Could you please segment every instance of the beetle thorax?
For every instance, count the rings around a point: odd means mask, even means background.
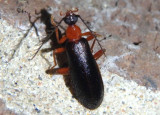
[[[78,26],[74,25],[69,25],[66,31],[66,35],[67,39],[69,39],[71,41],[75,41],[80,39],[81,37],[81,30]]]

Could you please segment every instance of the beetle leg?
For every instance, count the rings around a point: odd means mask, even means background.
[[[93,48],[95,44],[96,39],[95,38],[91,46],[91,52],[93,52]]]
[[[58,27],[56,27],[56,22],[55,24],[54,19],[52,15],[51,17],[50,21],[51,19],[51,23],[55,28],[56,38],[59,44],[59,38]]]
[[[95,43],[95,41],[97,41],[102,51],[103,51],[102,47],[100,43],[98,41],[96,37],[98,36],[102,36],[101,35],[96,33],[96,32],[91,31],[86,24],[85,24],[83,19],[81,19],[81,16],[80,18],[82,21],[87,27],[90,31],[91,32],[86,32],[81,34],[81,36],[85,36],[89,35],[87,38],[88,41],[92,40],[93,38],[94,40],[92,44],[91,47],[91,52],[93,52],[93,48]],[[103,52],[103,53],[105,56],[106,57],[105,53]],[[96,39],[94,39],[94,38],[95,38]]]
[[[104,51],[102,50],[100,50],[93,55],[95,59],[96,60],[100,58],[104,53]]]
[[[69,73],[69,67],[64,67],[66,68],[54,68],[46,70],[46,73],[51,75],[55,74],[68,75]]]
[[[57,65],[55,57],[56,54],[61,53],[65,51],[65,48],[58,48],[53,51],[53,56],[54,64],[51,68],[51,69],[55,69],[53,68]]]
[[[82,33],[81,36],[85,36],[92,35],[92,33],[90,32],[84,32],[86,33]]]
[[[90,36],[89,36],[86,38],[88,42],[89,41],[93,39],[94,39],[94,40],[91,46],[91,52],[93,52],[93,49],[96,39],[95,40],[93,35],[92,35]]]
[[[49,52],[53,50],[53,48],[46,48],[41,50],[42,53]]]
[[[63,36],[63,37],[59,39],[59,35],[58,28],[56,25],[55,21],[54,20],[52,15],[51,18],[51,23],[55,28],[56,38],[58,43],[61,44],[65,42],[67,38],[65,37],[67,36]]]
[[[94,35],[96,36],[102,36],[98,34],[96,32],[93,32],[93,34],[91,32],[86,32],[81,34],[81,36],[89,36],[89,37],[87,37],[87,40],[89,41],[89,40],[91,40],[95,38]],[[93,35],[93,34],[95,34]]]
[[[93,34],[97,36],[101,36],[102,35],[95,33],[97,32],[90,33],[92,32],[84,32],[86,33],[82,33],[81,36],[84,36],[93,35]]]
[[[58,43],[60,44],[64,43],[67,39],[66,35],[65,37],[64,35],[61,39],[57,39]]]
[[[90,40],[94,39],[93,43],[92,44],[90,49],[91,49],[91,52],[93,52],[93,47],[94,47],[96,40],[95,38],[91,32],[86,32],[86,33],[83,33],[83,35],[90,35],[90,36],[89,36],[86,38],[89,42]],[[94,58],[97,60],[99,58],[104,54],[105,51],[102,49],[100,50],[94,54]],[[100,35],[95,33],[95,35],[101,36]],[[91,34],[91,35],[90,34]]]
[[[51,14],[51,18],[50,21],[51,19],[51,24],[54,26],[56,26],[56,24],[52,15]]]
[[[94,31],[94,35],[92,33],[90,32],[85,32],[84,34],[83,32],[81,36],[89,36],[85,39],[87,39],[87,41],[89,41],[93,39],[94,39],[94,40],[91,46],[91,52],[93,52],[93,48],[96,40],[94,36],[95,34],[97,36],[102,36],[100,35],[95,32]]]
[[[88,42],[89,41],[91,40],[94,39],[94,36],[92,35],[91,35],[86,38]]]

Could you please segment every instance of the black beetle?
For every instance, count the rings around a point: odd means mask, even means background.
[[[74,9],[76,10],[70,10],[66,12],[66,16],[60,21],[56,27],[56,34],[57,40],[59,44],[65,43],[65,46],[62,48],[58,48],[53,51],[54,62],[54,66],[46,71],[47,74],[57,74],[68,75],[68,73],[71,77],[72,86],[74,91],[75,96],[81,104],[85,107],[89,109],[95,109],[100,106],[101,103],[103,99],[104,93],[104,88],[103,83],[99,69],[97,64],[96,61],[104,52],[102,49],[93,55],[92,54],[92,49],[94,45],[96,39],[95,36],[95,32],[93,35],[93,33],[89,28],[90,32],[81,33],[81,29],[76,25],[75,25],[79,18],[84,22],[80,16],[73,13],[78,11],[78,9]],[[64,50],[67,54],[67,58],[69,67],[59,68],[55,69],[56,64],[55,57],[56,54],[64,52]],[[58,31],[58,27],[63,20],[68,26],[66,30],[65,35],[60,39],[59,40]],[[88,41],[94,39],[91,49],[88,43]],[[55,24],[52,17],[51,21],[54,26]],[[88,36],[86,39],[81,36]]]

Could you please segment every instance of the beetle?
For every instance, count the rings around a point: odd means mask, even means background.
[[[77,14],[73,13],[78,11],[78,9],[73,9],[75,10],[68,10],[65,15],[60,21],[57,25],[55,23],[52,16],[51,21],[51,23],[56,26],[55,32],[56,32],[56,37],[59,44],[61,44],[65,43],[64,47],[56,48],[58,49],[53,50],[54,65],[50,69],[46,70],[46,73],[51,75],[55,74],[70,75],[71,77],[71,82],[74,92],[76,99],[85,107],[92,110],[98,108],[102,102],[104,95],[104,87],[100,71],[96,62],[96,58],[97,59],[103,55],[104,53],[103,49],[100,50],[93,55],[92,54],[93,47],[95,43],[96,39],[95,36],[98,35],[90,30],[89,32],[81,33],[81,29],[76,24],[79,18],[81,19],[84,24],[84,20],[79,16],[81,15],[75,15]],[[55,55],[61,53],[66,51],[68,63],[68,67],[59,68],[55,68],[56,64]],[[65,35],[61,38],[59,38],[58,30],[58,26],[60,25],[63,20],[68,26],[65,32]],[[92,40],[93,38],[94,40],[90,49],[90,47],[88,43],[88,41]],[[82,36],[87,36],[87,38],[86,39]]]

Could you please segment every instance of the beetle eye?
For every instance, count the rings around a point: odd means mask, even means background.
[[[70,16],[66,16],[64,19],[64,22],[69,25],[72,25],[76,23],[78,19],[79,18],[75,15],[68,15]]]
[[[65,20],[65,21],[68,25],[71,21],[70,17],[67,17]]]
[[[72,18],[72,20],[76,23],[78,19],[78,18],[75,14]]]

